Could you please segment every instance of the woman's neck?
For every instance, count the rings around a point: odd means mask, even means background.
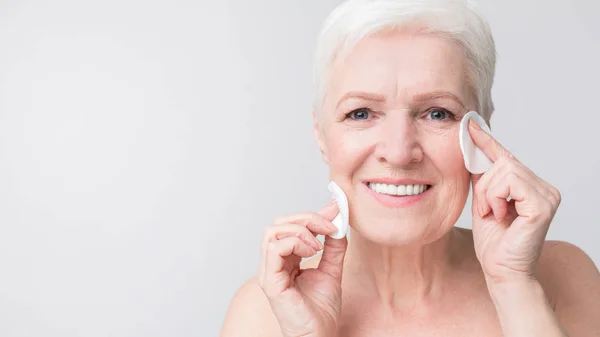
[[[459,240],[461,236],[458,228],[453,228],[448,233],[435,242],[423,245],[388,247],[380,245],[368,240],[355,231],[351,231],[346,259],[345,268],[352,276],[352,284],[361,288],[360,294],[376,299],[385,307],[395,310],[409,310],[428,305],[441,297],[450,286],[456,266],[459,260],[460,248]]]

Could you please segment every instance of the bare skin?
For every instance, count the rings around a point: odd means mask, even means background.
[[[561,200],[558,190],[533,173],[491,136],[471,125],[469,131],[475,143],[494,163],[485,174],[472,175],[465,168],[458,142],[458,124],[464,113],[477,108],[469,84],[465,56],[457,45],[442,38],[403,31],[392,31],[371,36],[360,42],[344,60],[334,64],[322,115],[314,114],[316,139],[330,174],[348,196],[352,229],[349,240],[326,238],[323,246],[315,240],[315,235],[328,235],[333,229],[330,222],[338,212],[336,204],[331,204],[318,211],[278,217],[265,231],[261,248],[261,261],[258,275],[241,287],[232,301],[223,326],[221,337],[245,336],[324,337],[361,336],[509,336],[581,337],[600,335],[600,276],[596,267],[587,255],[575,246],[562,242],[546,242],[545,235]],[[431,187],[418,196],[391,196],[371,189],[372,182],[394,185],[426,184]],[[465,206],[471,210],[473,231],[458,229],[455,225]],[[473,204],[466,206],[467,196],[472,185]],[[300,267],[301,258],[311,258]]]
[[[456,227],[455,257],[460,260],[447,291],[436,301],[431,300],[415,301],[412,307],[404,311],[396,311],[389,305],[384,304],[377,295],[365,292],[360,276],[352,271],[357,265],[349,258],[345,258],[342,285],[342,311],[338,336],[357,337],[384,336],[503,336],[495,309],[487,289],[482,271],[474,253],[471,230]],[[592,336],[591,331],[600,332],[600,325],[597,321],[600,277],[592,260],[580,249],[568,243],[559,241],[546,241],[539,262],[537,277],[552,307],[570,336]],[[259,283],[258,278],[251,278],[236,294],[228,313],[221,336],[255,336],[268,337],[283,336],[279,324]],[[319,255],[302,263],[302,269],[316,268],[321,260]],[[593,290],[588,293],[580,289]]]

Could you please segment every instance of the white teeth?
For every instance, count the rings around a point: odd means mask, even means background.
[[[422,185],[418,184],[412,185],[394,185],[378,183],[369,183],[368,186],[373,190],[379,193],[393,195],[407,196],[413,195],[417,195],[424,192],[428,189],[428,185]]]

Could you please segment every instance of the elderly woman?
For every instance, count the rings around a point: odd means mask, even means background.
[[[277,218],[264,233],[259,274],[241,287],[233,299],[222,328],[221,337],[246,336],[330,337],[369,336],[600,336],[600,277],[597,267],[585,253],[569,243],[544,240],[561,198],[558,190],[532,172],[486,132],[471,123],[468,130],[474,142],[494,163],[484,174],[472,174],[466,169],[459,143],[459,125],[462,117],[471,110],[476,111],[489,123],[493,108],[491,91],[495,68],[495,46],[488,26],[471,2],[463,0],[351,0],[339,6],[328,18],[319,39],[316,57],[317,95],[313,111],[315,135],[324,161],[329,165],[330,176],[348,196],[351,229],[348,238],[336,239],[326,236],[334,230],[331,221],[339,211],[335,201],[314,213],[301,213]],[[472,231],[455,227],[472,185]],[[324,245],[315,237],[325,235]]]

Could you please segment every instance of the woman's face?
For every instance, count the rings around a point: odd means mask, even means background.
[[[466,61],[460,48],[448,40],[430,35],[413,35],[396,31],[369,36],[354,47],[347,57],[334,63],[321,116],[316,117],[315,130],[323,156],[330,167],[330,176],[346,193],[349,201],[351,226],[366,238],[381,244],[390,245],[432,242],[448,232],[461,214],[468,195],[470,174],[465,168],[459,144],[459,123],[465,113],[476,108],[466,76]]]

